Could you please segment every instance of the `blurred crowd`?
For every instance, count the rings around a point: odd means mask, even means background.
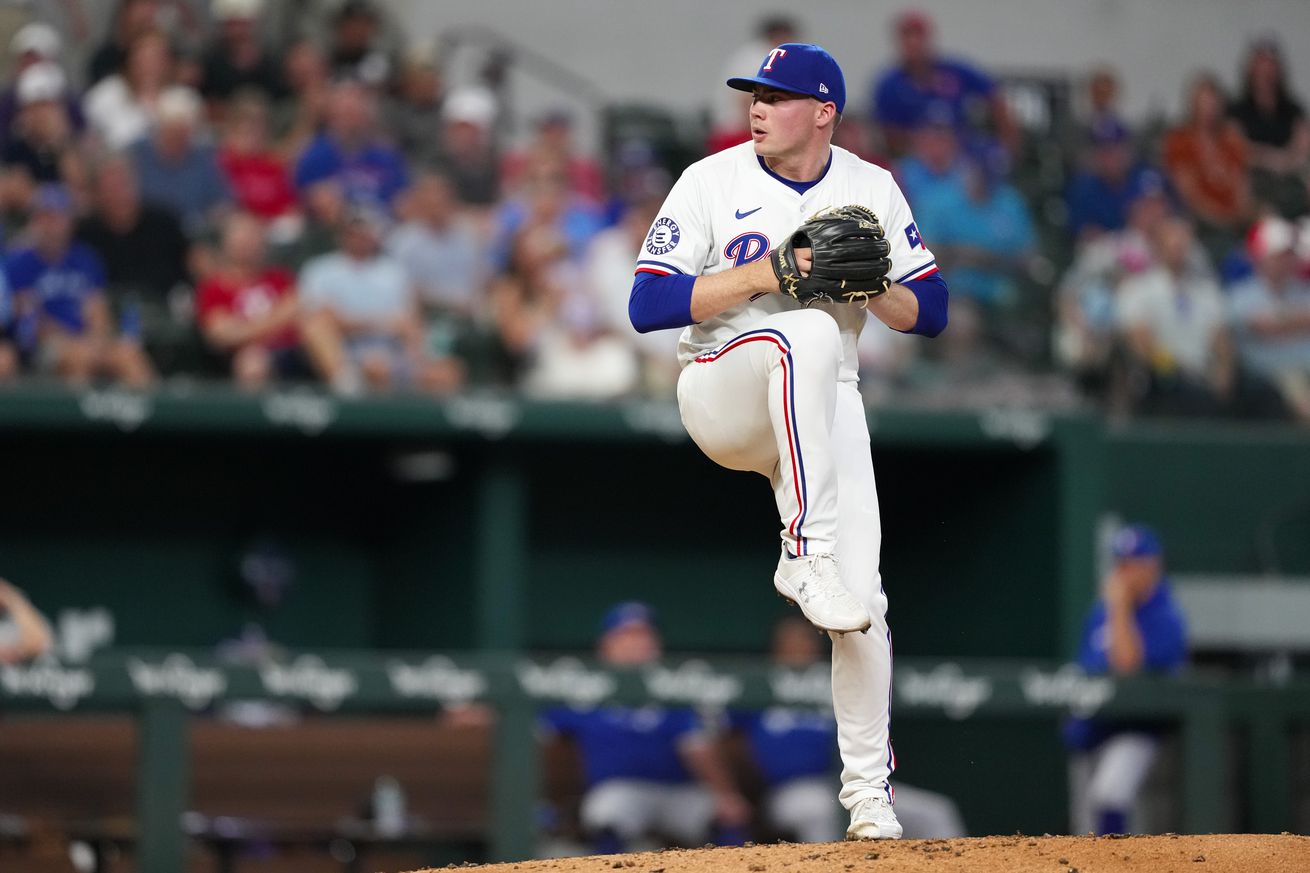
[[[627,325],[627,293],[639,246],[679,167],[633,141],[596,156],[576,143],[576,116],[546,104],[513,115],[509,79],[496,63],[456,85],[435,37],[413,39],[383,6],[361,0],[280,5],[251,0],[117,0],[106,33],[77,69],[69,31],[35,19],[12,30],[9,73],[0,87],[0,199],[6,278],[0,298],[0,380],[112,381],[138,387],[173,378],[225,379],[252,391],[277,382],[318,382],[346,395],[393,389],[441,394],[481,388],[512,389],[535,397],[594,399],[673,393],[675,332],[639,336]],[[1120,111],[1120,83],[1114,69],[1064,71],[1072,92],[1068,117],[1037,126],[1016,109],[1009,82],[939,51],[932,19],[911,11],[897,16],[866,107],[849,107],[835,142],[895,172],[952,289],[951,328],[933,344],[869,329],[860,354],[867,396],[1065,403],[1093,400],[1116,412],[1310,419],[1310,129],[1275,40],[1255,41],[1233,77],[1199,71],[1170,119],[1135,126]],[[792,19],[771,16],[724,63],[725,75],[752,75],[769,46],[815,38]],[[744,95],[714,87],[702,153],[748,140]],[[867,76],[847,62],[848,79]]]

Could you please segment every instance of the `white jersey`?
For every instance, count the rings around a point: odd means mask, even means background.
[[[922,240],[904,196],[889,171],[862,160],[847,150],[832,146],[830,163],[820,180],[802,194],[791,183],[767,169],[755,153],[753,143],[747,142],[707,157],[688,167],[671,191],[652,226],[637,261],[637,271],[659,274],[711,275],[761,258],[786,239],[805,220],[825,208],[857,204],[870,208],[881,221],[891,247],[891,279],[898,283],[929,276],[937,270],[935,259]],[[797,300],[779,293],[766,293],[685,330],[678,348],[681,365],[749,330],[764,317],[801,307]],[[831,314],[840,328],[843,346],[841,378],[847,381],[857,379],[858,363],[856,343],[867,316],[863,308],[852,304],[814,304]]]

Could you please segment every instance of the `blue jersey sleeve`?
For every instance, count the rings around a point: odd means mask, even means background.
[[[1098,601],[1084,622],[1077,661],[1084,671],[1091,674],[1102,674],[1108,672],[1109,666],[1104,646],[1098,647],[1095,643],[1097,634],[1103,632],[1105,613],[1103,604]]]
[[[577,714],[575,710],[564,706],[557,706],[548,708],[541,712],[538,718],[540,728],[546,732],[559,735],[570,736],[576,732],[577,722]]]
[[[935,272],[923,278],[905,281],[903,285],[911,290],[918,301],[919,308],[916,323],[907,333],[922,335],[931,338],[938,336],[946,327],[948,322],[948,286],[939,273]]]
[[[23,291],[33,287],[42,272],[42,266],[35,253],[29,250],[23,250],[12,255],[6,260],[5,268],[9,287],[15,291]]]
[[[995,91],[995,83],[990,77],[980,70],[968,64],[956,62],[950,64],[955,72],[959,76],[963,86],[963,92],[988,97]]]
[[[696,277],[682,274],[659,275],[643,271],[636,274],[630,294],[629,314],[632,325],[640,334],[657,330],[685,327],[694,323],[691,313],[692,293]]]
[[[692,709],[676,709],[668,711],[668,720],[667,724],[670,735],[679,741],[704,733],[705,727],[698,715]]]
[[[897,127],[911,127],[917,120],[917,106],[910,101],[902,99],[903,77],[899,70],[891,70],[880,78],[875,87],[870,113],[878,123]]]
[[[1171,604],[1170,607],[1154,611],[1146,621],[1139,620],[1144,643],[1144,668],[1164,672],[1176,671],[1186,663],[1187,650],[1185,624],[1181,615]]]
[[[103,263],[97,252],[90,247],[80,244],[75,244],[73,255],[75,266],[86,278],[88,283],[94,290],[99,291],[104,289],[107,280]]]
[[[390,203],[397,194],[409,187],[410,183],[408,169],[403,156],[398,152],[387,150],[384,154],[388,168],[383,181],[380,194],[385,202]]]
[[[321,137],[312,142],[298,161],[295,168],[294,181],[297,188],[302,189],[322,180],[330,178],[336,174],[340,167],[340,158],[327,140]]]

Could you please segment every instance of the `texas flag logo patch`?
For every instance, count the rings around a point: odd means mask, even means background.
[[[904,231],[910,246],[913,250],[915,248],[926,249],[921,235],[916,224],[912,223],[906,227]]]

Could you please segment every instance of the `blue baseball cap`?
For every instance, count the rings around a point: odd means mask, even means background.
[[[810,96],[821,101],[834,103],[838,113],[843,112],[846,96],[844,77],[836,60],[825,50],[816,44],[784,43],[770,50],[764,59],[755,77],[733,77],[725,83],[733,89],[750,92],[758,85]]]
[[[1120,560],[1158,556],[1162,555],[1162,545],[1156,532],[1148,526],[1137,524],[1123,527],[1115,533],[1111,545],[1112,554],[1116,560]]]
[[[636,601],[629,601],[620,603],[610,608],[603,616],[600,626],[600,633],[602,637],[624,626],[636,623],[643,624],[653,627],[655,623],[655,612],[648,604]]]

